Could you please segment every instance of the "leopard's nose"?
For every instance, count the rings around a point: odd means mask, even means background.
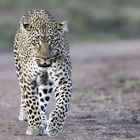
[[[45,60],[50,56],[50,52],[49,48],[46,43],[45,43],[41,41],[39,43],[40,45],[39,50],[39,54],[40,58],[44,59]]]

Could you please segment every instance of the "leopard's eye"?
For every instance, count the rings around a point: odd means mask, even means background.
[[[30,25],[29,23],[23,23],[23,27],[26,29],[29,29]]]

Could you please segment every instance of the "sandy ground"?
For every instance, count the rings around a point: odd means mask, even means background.
[[[71,105],[71,110],[64,126],[64,128],[58,136],[54,138],[50,138],[47,136],[26,136],[25,133],[27,126],[27,122],[22,122],[18,121],[18,116],[20,101],[20,95],[18,83],[13,62],[12,53],[3,51],[0,52],[0,140],[45,140],[114,140],[140,140],[140,87],[131,87],[128,83],[127,87],[128,88],[124,87],[118,82],[121,77],[125,78],[128,82],[136,82],[140,80],[140,41],[137,40],[133,41],[126,41],[124,42],[96,44],[97,43],[84,44],[72,45],[71,49],[71,53],[73,65],[73,95]],[[50,108],[52,108],[52,103],[50,103]]]

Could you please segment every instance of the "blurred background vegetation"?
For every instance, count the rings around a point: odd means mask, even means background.
[[[69,28],[70,32],[69,34],[71,42],[88,41],[110,41],[118,39],[122,39],[139,38],[140,36],[140,0],[0,0],[0,38],[0,47],[12,47],[13,43],[14,37],[18,23],[18,19],[26,12],[24,11],[34,8],[44,8],[49,10],[58,20],[62,21],[67,19],[69,23]]]

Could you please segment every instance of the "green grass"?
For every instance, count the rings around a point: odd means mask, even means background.
[[[116,80],[118,85],[123,91],[134,90],[140,90],[140,80],[133,80],[129,79],[131,80],[125,78],[124,76],[120,75],[117,77],[116,76]]]
[[[138,0],[100,0],[58,0],[19,0],[0,0],[0,14],[1,18],[0,23],[0,47],[12,46],[13,42],[14,34],[16,32],[17,22],[18,20],[23,14],[26,10],[34,8],[46,8],[61,21],[68,19],[70,33],[69,34],[71,42],[88,41],[109,41],[121,39],[140,38],[140,1]]]

